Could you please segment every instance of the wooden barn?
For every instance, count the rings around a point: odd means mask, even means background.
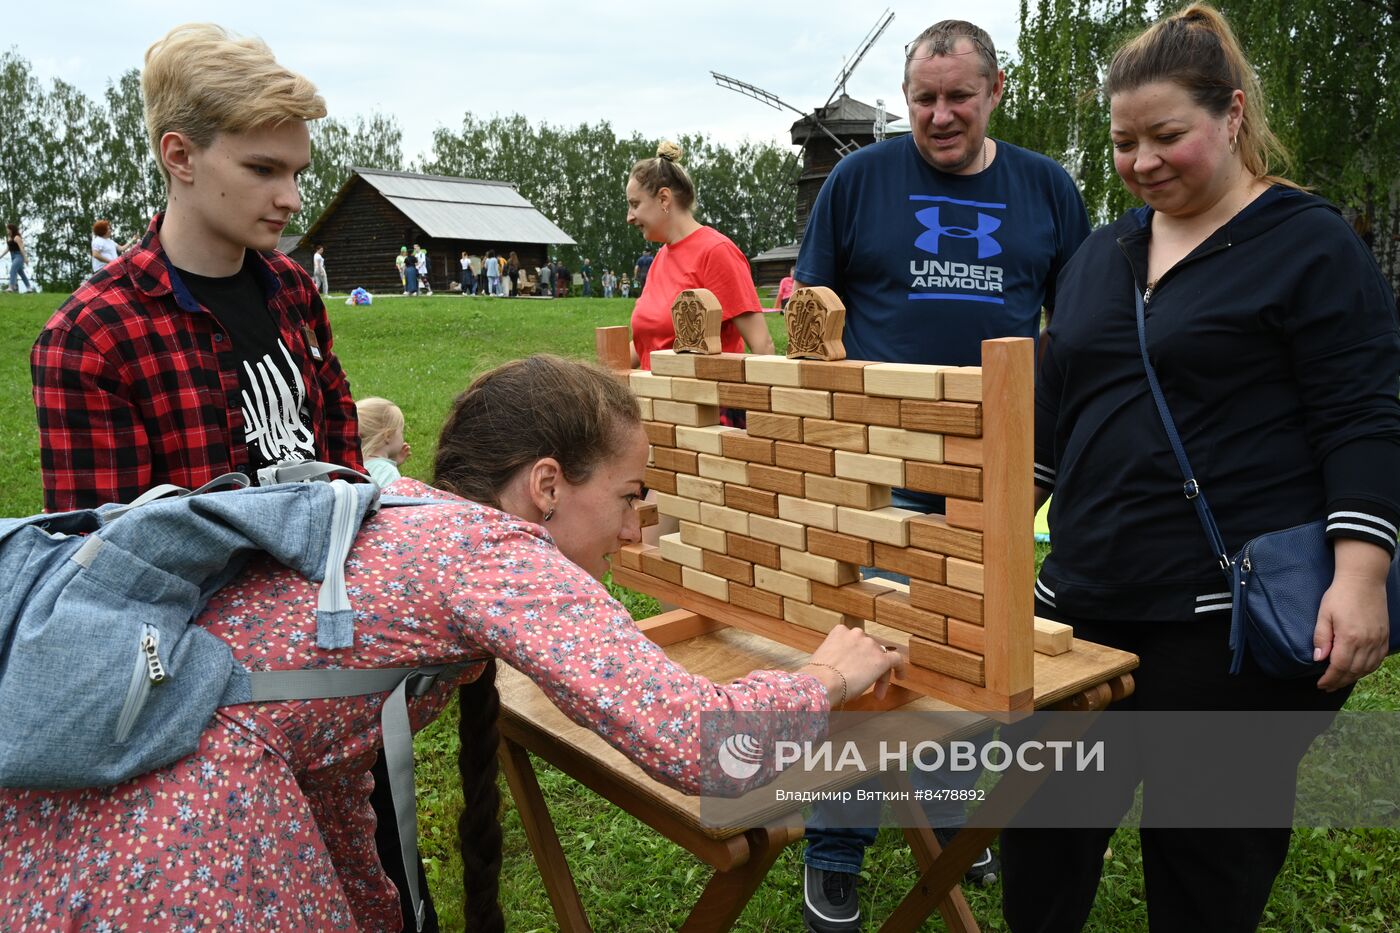
[[[310,271],[315,245],[323,245],[331,293],[343,293],[360,286],[376,294],[398,293],[401,288],[394,260],[402,246],[423,245],[429,255],[429,281],[435,291],[447,291],[449,283],[460,279],[460,255],[463,250],[482,257],[488,249],[504,257],[515,250],[522,265],[532,270],[543,263],[554,245],[573,245],[575,241],[527,201],[511,183],[401,172],[355,167],[325,210],[287,253]]]
[[[794,241],[771,249],[752,258],[754,276],[759,287],[776,286],[796,259],[812,206],[825,180],[840,158],[836,142],[822,127],[841,140],[862,147],[876,142],[875,129],[878,113],[877,109],[842,93],[828,106],[817,110],[792,124],[790,131],[793,145],[804,146],[802,171],[797,181]],[[886,112],[886,120],[897,120],[899,115]]]

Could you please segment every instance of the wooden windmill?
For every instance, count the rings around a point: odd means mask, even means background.
[[[843,67],[825,103],[809,112],[790,104],[777,95],[751,84],[717,72],[711,72],[718,85],[748,96],[776,109],[787,109],[801,116],[790,128],[792,143],[800,148],[794,159],[787,183],[797,185],[794,242],[768,251],[754,258],[754,269],[759,286],[777,284],[795,258],[811,207],[825,179],[840,159],[859,148],[879,140],[877,129],[898,116],[851,98],[846,92],[846,85],[856,68],[894,19],[894,13],[887,9],[863,39]]]

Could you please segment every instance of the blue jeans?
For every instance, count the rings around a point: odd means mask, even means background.
[[[18,252],[12,252],[9,279],[10,291],[18,291],[18,280],[23,280],[26,289],[32,290],[32,285],[24,271],[24,260],[22,254]]]
[[[807,823],[804,863],[823,870],[856,874],[861,870],[865,850],[877,837],[882,805],[879,800],[853,801],[842,804],[827,802],[815,804]],[[981,775],[981,768],[968,771],[939,770],[935,771],[912,770],[908,776],[915,790],[971,790]],[[930,801],[922,804],[931,827],[959,828],[966,822],[965,803],[958,801]],[[892,506],[929,514],[943,512],[942,498],[924,496],[896,488],[892,493]],[[863,566],[862,578],[876,577],[907,583],[907,576]],[[879,781],[871,781],[859,787],[874,790],[879,789]],[[848,829],[828,825],[836,822],[847,824]],[[991,736],[988,734],[972,740],[980,743]]]
[[[853,799],[847,803],[822,802],[814,805],[807,823],[804,863],[823,870],[857,874],[861,869],[866,848],[876,841],[882,805],[878,799],[862,801]],[[913,770],[908,774],[914,790],[971,790],[982,773],[980,767],[969,771],[940,770],[936,771]],[[923,801],[924,813],[931,827],[955,829],[966,823],[965,803],[961,801]],[[872,790],[880,789],[880,781],[874,780],[858,787]],[[989,733],[969,740],[980,744],[991,737]],[[826,825],[837,821],[848,825],[844,828]]]

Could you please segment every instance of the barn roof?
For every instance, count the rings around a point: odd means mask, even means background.
[[[541,213],[509,183],[447,176],[420,174],[353,167],[351,177],[306,235],[311,236],[333,209],[356,175],[372,186],[430,238],[476,240],[489,242],[574,245],[575,241]]]
[[[778,246],[763,252],[753,257],[751,261],[755,263],[774,262],[796,262],[800,249],[800,242],[794,242]]]

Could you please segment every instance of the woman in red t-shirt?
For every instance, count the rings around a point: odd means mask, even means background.
[[[661,142],[655,157],[634,164],[626,188],[628,208],[627,222],[639,228],[646,240],[663,244],[656,255],[632,314],[633,365],[648,370],[651,351],[672,347],[675,338],[671,309],[677,295],[685,289],[706,288],[715,294],[723,308],[722,345],[725,352],[743,352],[745,343],[756,354],[773,354],[775,350],[745,256],[728,237],[710,227],[700,224],[691,213],[695,198],[695,187],[680,162],[682,151],[674,142]]]

